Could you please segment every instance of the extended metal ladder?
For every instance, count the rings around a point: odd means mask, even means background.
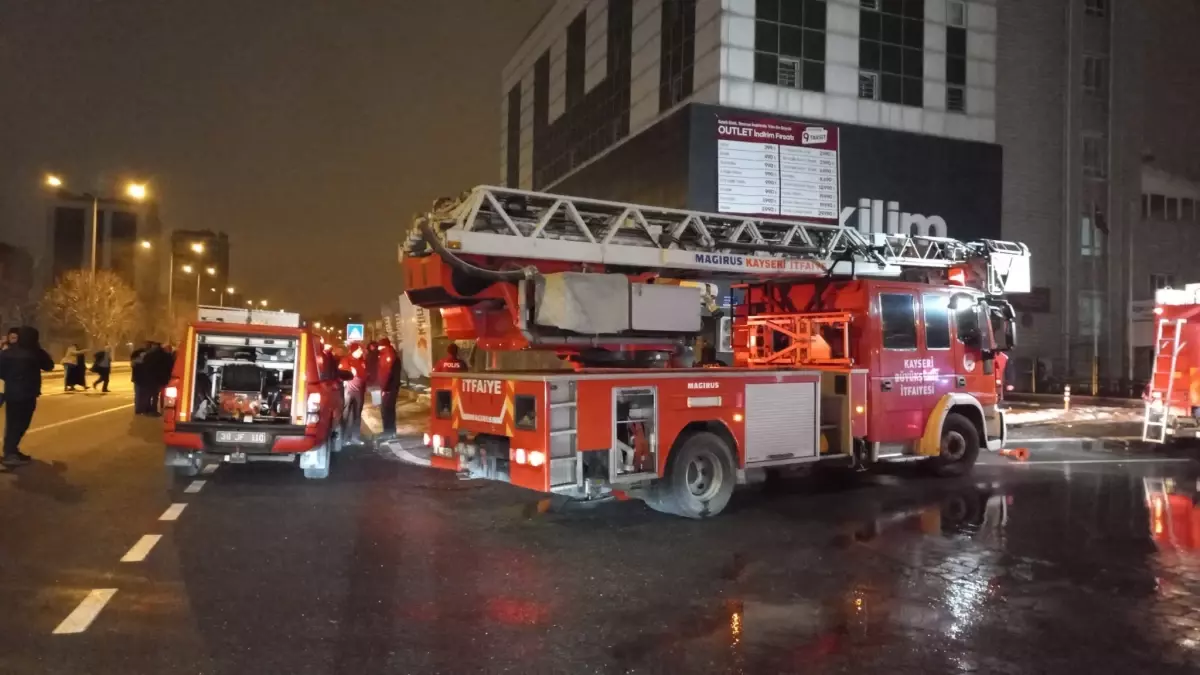
[[[1156,331],[1155,354],[1150,385],[1149,398],[1145,404],[1143,432],[1143,441],[1158,443],[1165,443],[1172,408],[1175,379],[1175,371],[1179,353],[1183,345],[1180,339],[1186,319],[1159,319]]]
[[[480,185],[456,199],[440,199],[428,214],[420,216],[401,255],[421,256],[429,253],[420,225],[429,224],[444,247],[452,253],[523,260],[550,260],[633,269],[670,270],[699,276],[764,277],[839,275],[897,277],[904,268],[947,269],[969,261],[988,260],[988,270],[979,283],[990,293],[1028,292],[1028,248],[1022,243],[988,240],[965,242],[949,238],[878,232],[864,233],[857,228],[840,224],[688,211]]]

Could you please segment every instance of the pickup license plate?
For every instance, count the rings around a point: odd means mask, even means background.
[[[235,444],[245,444],[262,445],[268,443],[268,434],[264,432],[238,431],[218,431],[216,434],[216,442],[220,443]]]

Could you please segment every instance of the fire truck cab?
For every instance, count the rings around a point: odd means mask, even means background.
[[[486,349],[552,349],[577,364],[576,371],[435,373],[431,379],[432,419],[426,441],[433,449],[435,466],[458,471],[464,477],[500,480],[535,490],[586,499],[612,495],[639,498],[657,510],[696,519],[717,514],[726,506],[736,483],[751,482],[770,473],[830,461],[861,468],[890,457],[919,457],[941,476],[968,472],[982,449],[1000,450],[1007,436],[999,398],[1004,353],[1015,341],[1011,308],[1001,295],[1028,288],[1028,249],[1006,241],[968,244],[947,239],[896,235],[867,236],[845,226],[703,214],[494,188],[478,188],[458,203],[422,220],[402,258],[410,301],[441,310],[451,339],[473,338]],[[704,284],[687,284],[686,279],[739,278],[742,299],[733,311],[734,368],[665,367],[666,360],[643,357],[683,348],[699,328]]]
[[[299,314],[200,306],[198,321],[189,325],[179,350],[170,382],[164,392],[164,438],[167,465],[183,476],[197,475],[206,464],[274,461],[298,464],[307,478],[322,479],[328,476],[332,454],[340,451],[345,437],[341,374],[327,363],[319,340],[300,324]]]

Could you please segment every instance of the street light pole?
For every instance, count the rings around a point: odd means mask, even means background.
[[[201,283],[201,275],[200,270],[196,270],[196,299],[195,301],[198,309],[200,305]]]
[[[91,223],[92,229],[91,265],[90,266],[92,279],[95,278],[97,270],[98,234],[98,195],[91,195],[92,203]]]

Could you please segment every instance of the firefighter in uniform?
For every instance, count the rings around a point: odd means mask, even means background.
[[[457,344],[452,343],[447,346],[446,356],[435,364],[434,369],[435,372],[464,372],[468,370],[467,363],[458,357],[459,349]]]
[[[339,368],[351,373],[352,377],[344,383],[345,401],[344,417],[346,424],[347,434],[346,443],[351,444],[361,444],[361,418],[367,381],[367,370],[364,349],[361,343],[354,342],[349,345],[347,354],[342,358]]]
[[[389,339],[385,337],[379,341],[377,349],[377,363],[375,375],[375,385],[381,389],[381,408],[382,432],[385,437],[394,436],[396,432],[396,405],[401,378],[401,371],[402,367],[396,351],[392,346]]]

